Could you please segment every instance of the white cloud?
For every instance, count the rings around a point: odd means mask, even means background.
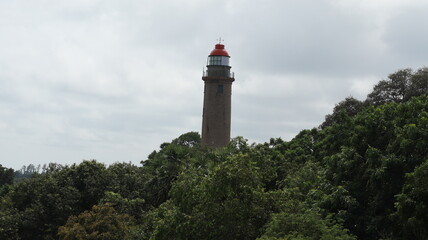
[[[380,79],[378,77],[372,76],[369,76],[365,77],[361,77],[357,79],[352,80],[352,83],[349,90],[350,94],[351,95],[356,98],[360,100],[365,100],[366,97],[368,93],[370,93],[373,88]]]
[[[236,74],[233,90],[232,136],[241,135],[253,141],[266,141],[271,137],[291,138],[303,128],[317,127],[338,101],[350,95],[363,99],[374,83],[400,68],[407,67],[417,68],[425,65],[428,53],[424,50],[427,36],[423,30],[428,7],[425,1],[359,1],[355,0],[291,1],[268,0],[240,1],[165,1],[101,1],[97,0],[73,1],[29,1],[17,0],[0,2],[0,144],[0,160],[2,165],[18,168],[24,164],[49,162],[70,163],[90,158],[96,158],[103,162],[130,161],[137,163],[163,142],[168,141],[186,132],[200,130],[203,92],[202,69],[217,37],[222,37],[231,56],[232,69]]]

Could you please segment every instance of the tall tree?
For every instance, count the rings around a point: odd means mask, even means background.
[[[0,164],[0,187],[4,185],[13,183],[14,175],[14,171],[13,169],[4,167]]]
[[[157,207],[168,199],[168,193],[179,174],[187,165],[189,165],[192,158],[199,154],[200,149],[199,146],[200,138],[199,134],[192,132],[181,135],[181,136],[169,143],[165,143],[161,144],[161,150],[152,152],[149,156],[147,160],[141,162],[143,166],[142,172],[147,179],[144,186],[147,204]]]
[[[334,124],[340,124],[344,122],[344,120],[345,116],[350,117],[354,116],[355,115],[360,112],[364,107],[364,103],[352,97],[347,97],[347,98],[339,103],[334,107],[333,112],[332,114],[328,114],[325,118],[325,121],[320,125],[321,129]]]
[[[374,88],[372,92],[368,95],[367,100],[370,104],[376,105],[381,105],[390,102],[396,102],[398,103],[408,99],[407,94],[407,90],[412,74],[412,69],[403,69],[389,75],[387,80],[383,80],[378,83]]]

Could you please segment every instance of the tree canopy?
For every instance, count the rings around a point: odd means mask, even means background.
[[[201,146],[199,133],[193,132],[186,133],[160,146],[159,150],[154,151],[138,166],[128,163],[117,163],[107,166],[92,159],[68,166],[51,163],[40,171],[33,165],[22,169],[20,173],[31,173],[17,182],[19,172],[0,166],[0,239],[140,239],[144,240],[181,239],[303,240],[358,239],[414,239],[421,240],[428,239],[428,178],[428,69],[423,68],[416,71],[408,69],[400,70],[378,83],[364,101],[349,97],[337,104],[333,111],[318,128],[303,130],[288,142],[276,137],[265,143],[250,143],[243,137],[235,137],[226,148],[211,149]]]

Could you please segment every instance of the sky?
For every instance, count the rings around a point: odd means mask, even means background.
[[[203,92],[202,72],[209,54],[220,36],[231,57],[232,70],[235,74],[232,93],[232,137],[242,136],[252,143],[262,143],[278,137],[288,141],[302,130],[319,126],[337,103],[350,96],[363,100],[375,84],[397,70],[405,68],[417,69],[428,65],[428,0],[179,0],[34,0],[0,0],[0,165],[20,170],[23,165],[49,163],[74,164],[91,158],[106,164],[117,162],[131,162],[137,165],[164,142],[168,142],[186,132],[201,131]]]

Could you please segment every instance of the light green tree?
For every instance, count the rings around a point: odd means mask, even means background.
[[[133,229],[135,227],[133,218],[126,214],[118,214],[113,207],[107,204],[107,205],[94,206],[90,211],[86,211],[77,216],[71,216],[64,226],[59,227],[58,234],[60,240],[122,240],[132,238]]]

